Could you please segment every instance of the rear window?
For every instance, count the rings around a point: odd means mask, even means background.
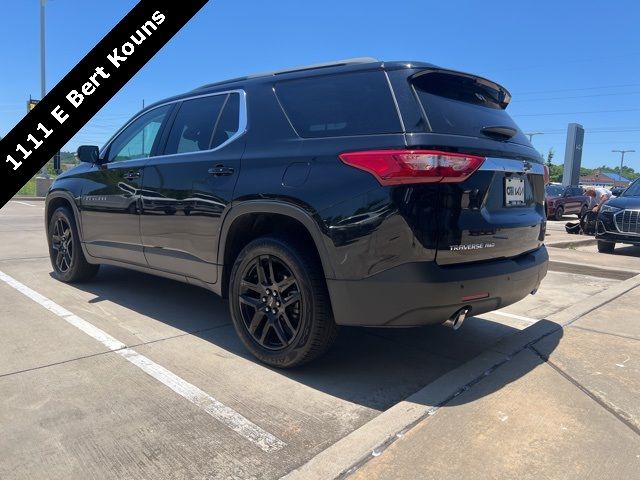
[[[520,130],[505,110],[510,98],[508,93],[492,82],[479,78],[446,72],[428,72],[414,77],[411,82],[426,117],[427,128],[434,133],[462,135],[486,138],[480,131],[485,127],[495,126],[510,127],[516,129],[517,133],[509,141],[529,145],[527,138]]]
[[[403,132],[387,80],[382,72],[365,72],[308,78],[283,82],[276,85],[276,93],[286,113],[297,133],[304,138],[312,138],[394,133]]]

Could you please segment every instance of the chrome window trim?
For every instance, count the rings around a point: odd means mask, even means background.
[[[406,133],[406,129],[403,117],[402,116],[399,104],[389,76],[387,71],[384,69],[384,75],[388,85],[395,107],[400,123],[401,128],[403,133]]]
[[[499,171],[517,173],[523,173],[540,175],[544,175],[544,165],[530,161],[526,161],[493,157],[487,157],[479,169],[481,171]],[[525,163],[528,164],[529,168],[525,170]]]
[[[141,111],[133,117],[110,138],[100,151],[101,155],[109,149],[111,145],[123,131],[139,118],[156,109],[166,106],[191,100],[213,96],[234,94],[235,93],[239,94],[240,107],[239,110],[239,122],[237,132],[226,141],[212,149],[190,152],[151,156],[145,158],[163,158],[188,155],[199,154],[216,151],[224,147],[233,142],[246,133],[248,127],[247,96],[246,91],[242,89],[234,89],[214,93],[195,95],[161,103],[149,109]],[[143,158],[134,160],[145,160]]]

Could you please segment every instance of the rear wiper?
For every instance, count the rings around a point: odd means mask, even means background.
[[[481,129],[481,133],[489,137],[499,140],[505,141],[509,140],[517,134],[517,130],[513,128],[505,126],[489,126]]]

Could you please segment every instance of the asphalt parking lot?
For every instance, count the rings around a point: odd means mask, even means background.
[[[226,302],[197,287],[113,267],[103,267],[94,281],[70,286],[52,279],[43,226],[43,202],[12,201],[0,211],[0,426],[0,478],[249,478],[274,479],[285,475],[417,391],[464,364],[512,334],[619,284],[623,278],[579,274],[574,269],[558,267],[550,273],[537,294],[501,311],[468,319],[458,332],[439,327],[405,330],[342,329],[336,346],[317,363],[289,371],[273,370],[258,363],[243,349],[231,326]],[[640,252],[631,247],[615,255],[631,271]],[[587,257],[596,250],[593,245],[574,249]]]

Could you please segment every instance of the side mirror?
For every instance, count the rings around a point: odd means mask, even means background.
[[[79,146],[76,155],[76,157],[79,161],[89,163],[97,163],[99,159],[99,149],[97,146],[93,146],[83,145],[84,146]]]

